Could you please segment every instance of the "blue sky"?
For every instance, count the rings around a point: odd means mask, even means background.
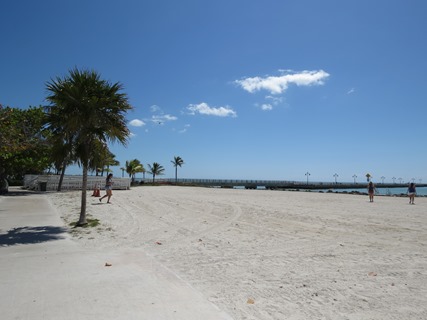
[[[55,77],[66,75],[72,67],[94,69],[111,82],[122,82],[134,110],[127,115],[132,136],[127,147],[112,144],[111,149],[121,163],[136,158],[145,165],[157,162],[165,167],[165,178],[174,177],[173,156],[179,156],[186,162],[178,172],[181,178],[306,180],[305,172],[309,172],[311,181],[334,181],[334,173],[339,174],[338,181],[352,181],[355,173],[358,181],[365,181],[364,175],[369,172],[378,183],[382,175],[391,182],[392,177],[427,182],[426,105],[427,93],[427,2],[422,0],[362,0],[354,1],[332,0],[251,0],[112,1],[108,0],[30,1],[2,1],[0,8],[0,104],[22,108],[46,104],[46,82]],[[114,175],[121,175],[119,168],[114,168]],[[80,173],[75,167],[68,173]]]

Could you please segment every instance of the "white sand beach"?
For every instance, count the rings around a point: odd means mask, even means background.
[[[249,190],[164,186],[144,186],[125,191],[113,191],[112,204],[100,203],[89,191],[87,210],[90,218],[99,219],[100,223],[96,228],[72,229],[73,239],[83,247],[103,251],[127,251],[142,250],[197,290],[208,300],[235,319],[290,319],[294,320],[323,319],[385,319],[427,319],[427,198],[415,198],[415,205],[408,205],[408,198],[392,197],[376,197],[374,203],[370,203],[367,196],[305,192]],[[78,220],[81,192],[47,193],[49,199],[67,225]]]

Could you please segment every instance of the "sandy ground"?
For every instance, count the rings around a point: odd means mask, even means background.
[[[128,191],[115,191],[110,204],[102,203],[89,192],[87,210],[89,218],[100,220],[99,226],[88,229],[72,229],[73,238],[84,247],[99,250],[112,250],[119,248],[140,249],[202,293],[206,298],[235,319],[305,319],[385,319],[427,319],[427,198],[415,198],[416,205],[408,205],[408,198],[390,197],[376,197],[374,203],[370,203],[367,196],[323,193],[160,186],[156,187],[136,187]],[[66,224],[77,220],[80,209],[80,192],[48,193],[49,202],[55,206]]]

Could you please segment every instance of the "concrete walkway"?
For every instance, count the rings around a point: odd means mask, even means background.
[[[167,319],[180,320],[219,320],[232,318],[207,300],[201,294],[159,263],[148,256],[141,250],[128,250],[108,252],[88,251],[72,240],[57,213],[44,194],[27,192],[12,188],[8,195],[0,196],[0,301],[1,319],[55,320],[70,319],[76,320],[99,319],[129,320],[136,319],[159,320]],[[112,265],[106,267],[106,261]]]

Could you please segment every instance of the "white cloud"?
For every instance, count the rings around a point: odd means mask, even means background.
[[[328,73],[322,70],[308,71],[304,71],[297,73],[290,71],[286,71],[280,70],[283,74],[279,76],[251,77],[240,80],[235,80],[234,82],[248,92],[253,93],[262,90],[268,91],[274,95],[284,93],[290,84],[294,84],[300,86],[323,85],[325,79],[329,77]]]
[[[270,104],[262,104],[261,107],[261,109],[265,111],[269,111],[273,109],[273,106]]]
[[[170,121],[174,121],[178,119],[177,117],[169,114],[164,114],[164,113],[161,108],[157,105],[153,105],[150,107],[150,111],[155,114],[153,115],[152,115],[150,119],[146,120],[157,124],[162,125],[166,122]]]
[[[178,131],[180,133],[185,133],[188,129],[190,126],[189,124],[186,124],[182,130]]]
[[[145,125],[144,121],[137,119],[133,119],[135,120],[131,120],[129,123],[130,126],[139,127],[141,127]]]
[[[351,88],[347,93],[347,94],[351,94],[355,92],[355,88]]]
[[[170,114],[167,114],[163,115],[153,115],[151,119],[152,122],[155,122],[159,124],[163,124],[164,122],[173,121],[177,120],[178,118],[176,116],[168,115]]]
[[[160,107],[156,105],[152,105],[150,108],[151,112],[161,112],[161,108]]]
[[[200,114],[216,116],[223,117],[236,117],[237,113],[232,109],[228,106],[222,107],[211,107],[206,103],[203,102],[199,104],[190,104],[187,108],[191,115],[195,115],[196,113]]]
[[[283,100],[283,98],[282,97],[272,96],[266,96],[265,98],[266,100],[270,100],[273,106],[274,104],[275,106],[280,104]]]

